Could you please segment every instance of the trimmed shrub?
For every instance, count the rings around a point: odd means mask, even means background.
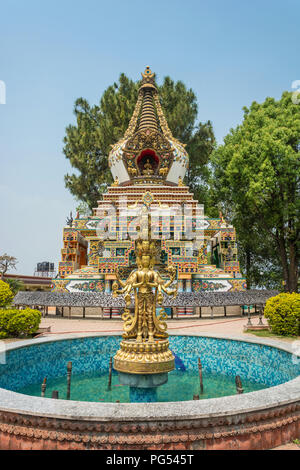
[[[19,310],[15,309],[2,309],[4,310],[0,310],[0,331],[3,332],[7,332],[8,325],[11,318],[19,312]]]
[[[4,307],[10,304],[12,301],[14,297],[14,295],[12,291],[7,283],[1,280],[0,281],[0,307]]]
[[[33,334],[38,330],[41,319],[41,312],[37,310],[27,308],[23,310],[12,309],[0,310],[0,334],[5,335],[4,337],[23,337],[29,336]]]
[[[296,336],[300,334],[300,294],[294,293],[282,293],[269,299],[266,303],[264,315],[267,319],[272,332],[279,335],[288,336]]]

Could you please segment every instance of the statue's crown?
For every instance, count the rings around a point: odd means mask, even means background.
[[[154,266],[156,259],[157,249],[154,241],[138,239],[136,242],[136,248],[135,248],[137,263],[139,266],[142,257],[145,256],[149,256],[151,259],[150,263],[152,267],[153,266]]]
[[[156,253],[156,249],[155,242],[153,241],[138,239],[136,242],[136,250],[138,255],[140,256],[147,255],[152,256]]]

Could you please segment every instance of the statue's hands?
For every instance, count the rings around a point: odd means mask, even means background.
[[[131,297],[129,293],[127,292],[124,298],[126,303],[126,306],[129,307],[131,303]]]
[[[157,302],[160,306],[162,304],[163,300],[163,296],[161,292],[159,292],[157,296]]]
[[[120,289],[117,281],[114,281],[112,287],[113,296],[114,298],[121,294],[125,294],[125,299],[128,294],[130,299],[130,293],[133,287],[131,283],[123,283],[124,287]]]
[[[168,295],[175,295],[177,293],[177,289],[168,289],[167,291]]]
[[[174,297],[176,297],[177,293],[177,288],[172,289],[168,289],[163,286],[162,285],[162,289],[167,295],[171,296],[172,295]]]
[[[171,265],[167,267],[168,275],[169,273],[171,283],[175,280],[176,276],[176,267],[173,265]]]
[[[127,284],[123,282],[120,278],[119,271],[118,272],[119,266],[116,266],[115,271],[115,273],[117,281],[121,286],[122,287],[124,288],[126,285]]]

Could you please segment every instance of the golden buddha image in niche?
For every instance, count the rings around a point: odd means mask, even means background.
[[[177,292],[177,286],[174,288],[169,288],[174,281],[176,276],[176,270],[175,266],[169,266],[167,270],[170,279],[166,283],[162,278],[158,272],[154,270],[154,267],[157,249],[154,241],[144,240],[136,240],[136,250],[137,270],[132,271],[126,281],[122,281],[119,276],[118,270],[116,270],[117,281],[113,282],[113,293],[114,297],[121,294],[125,294],[126,307],[122,316],[124,323],[124,333],[123,338],[127,339],[131,338],[135,338],[137,342],[152,342],[157,338],[164,338],[168,337],[166,323],[162,321],[166,316],[163,308],[158,318],[156,315],[156,304],[161,305],[163,301],[163,292],[169,295],[176,296]],[[131,314],[129,309],[131,302],[130,292],[134,291],[135,303],[135,308],[134,315]],[[118,288],[120,283],[121,289]]]
[[[144,166],[144,168],[142,174],[143,172],[143,175],[149,176],[153,175],[154,171],[150,162],[148,158]]]

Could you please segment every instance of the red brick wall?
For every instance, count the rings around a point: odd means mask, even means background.
[[[161,450],[242,449],[260,450],[273,448],[300,437],[300,403],[275,408],[266,411],[214,418],[166,421],[160,420],[156,422],[95,422],[48,418],[10,413],[0,411],[0,450],[83,450],[87,449],[112,450],[124,449],[129,450],[140,449]]]

